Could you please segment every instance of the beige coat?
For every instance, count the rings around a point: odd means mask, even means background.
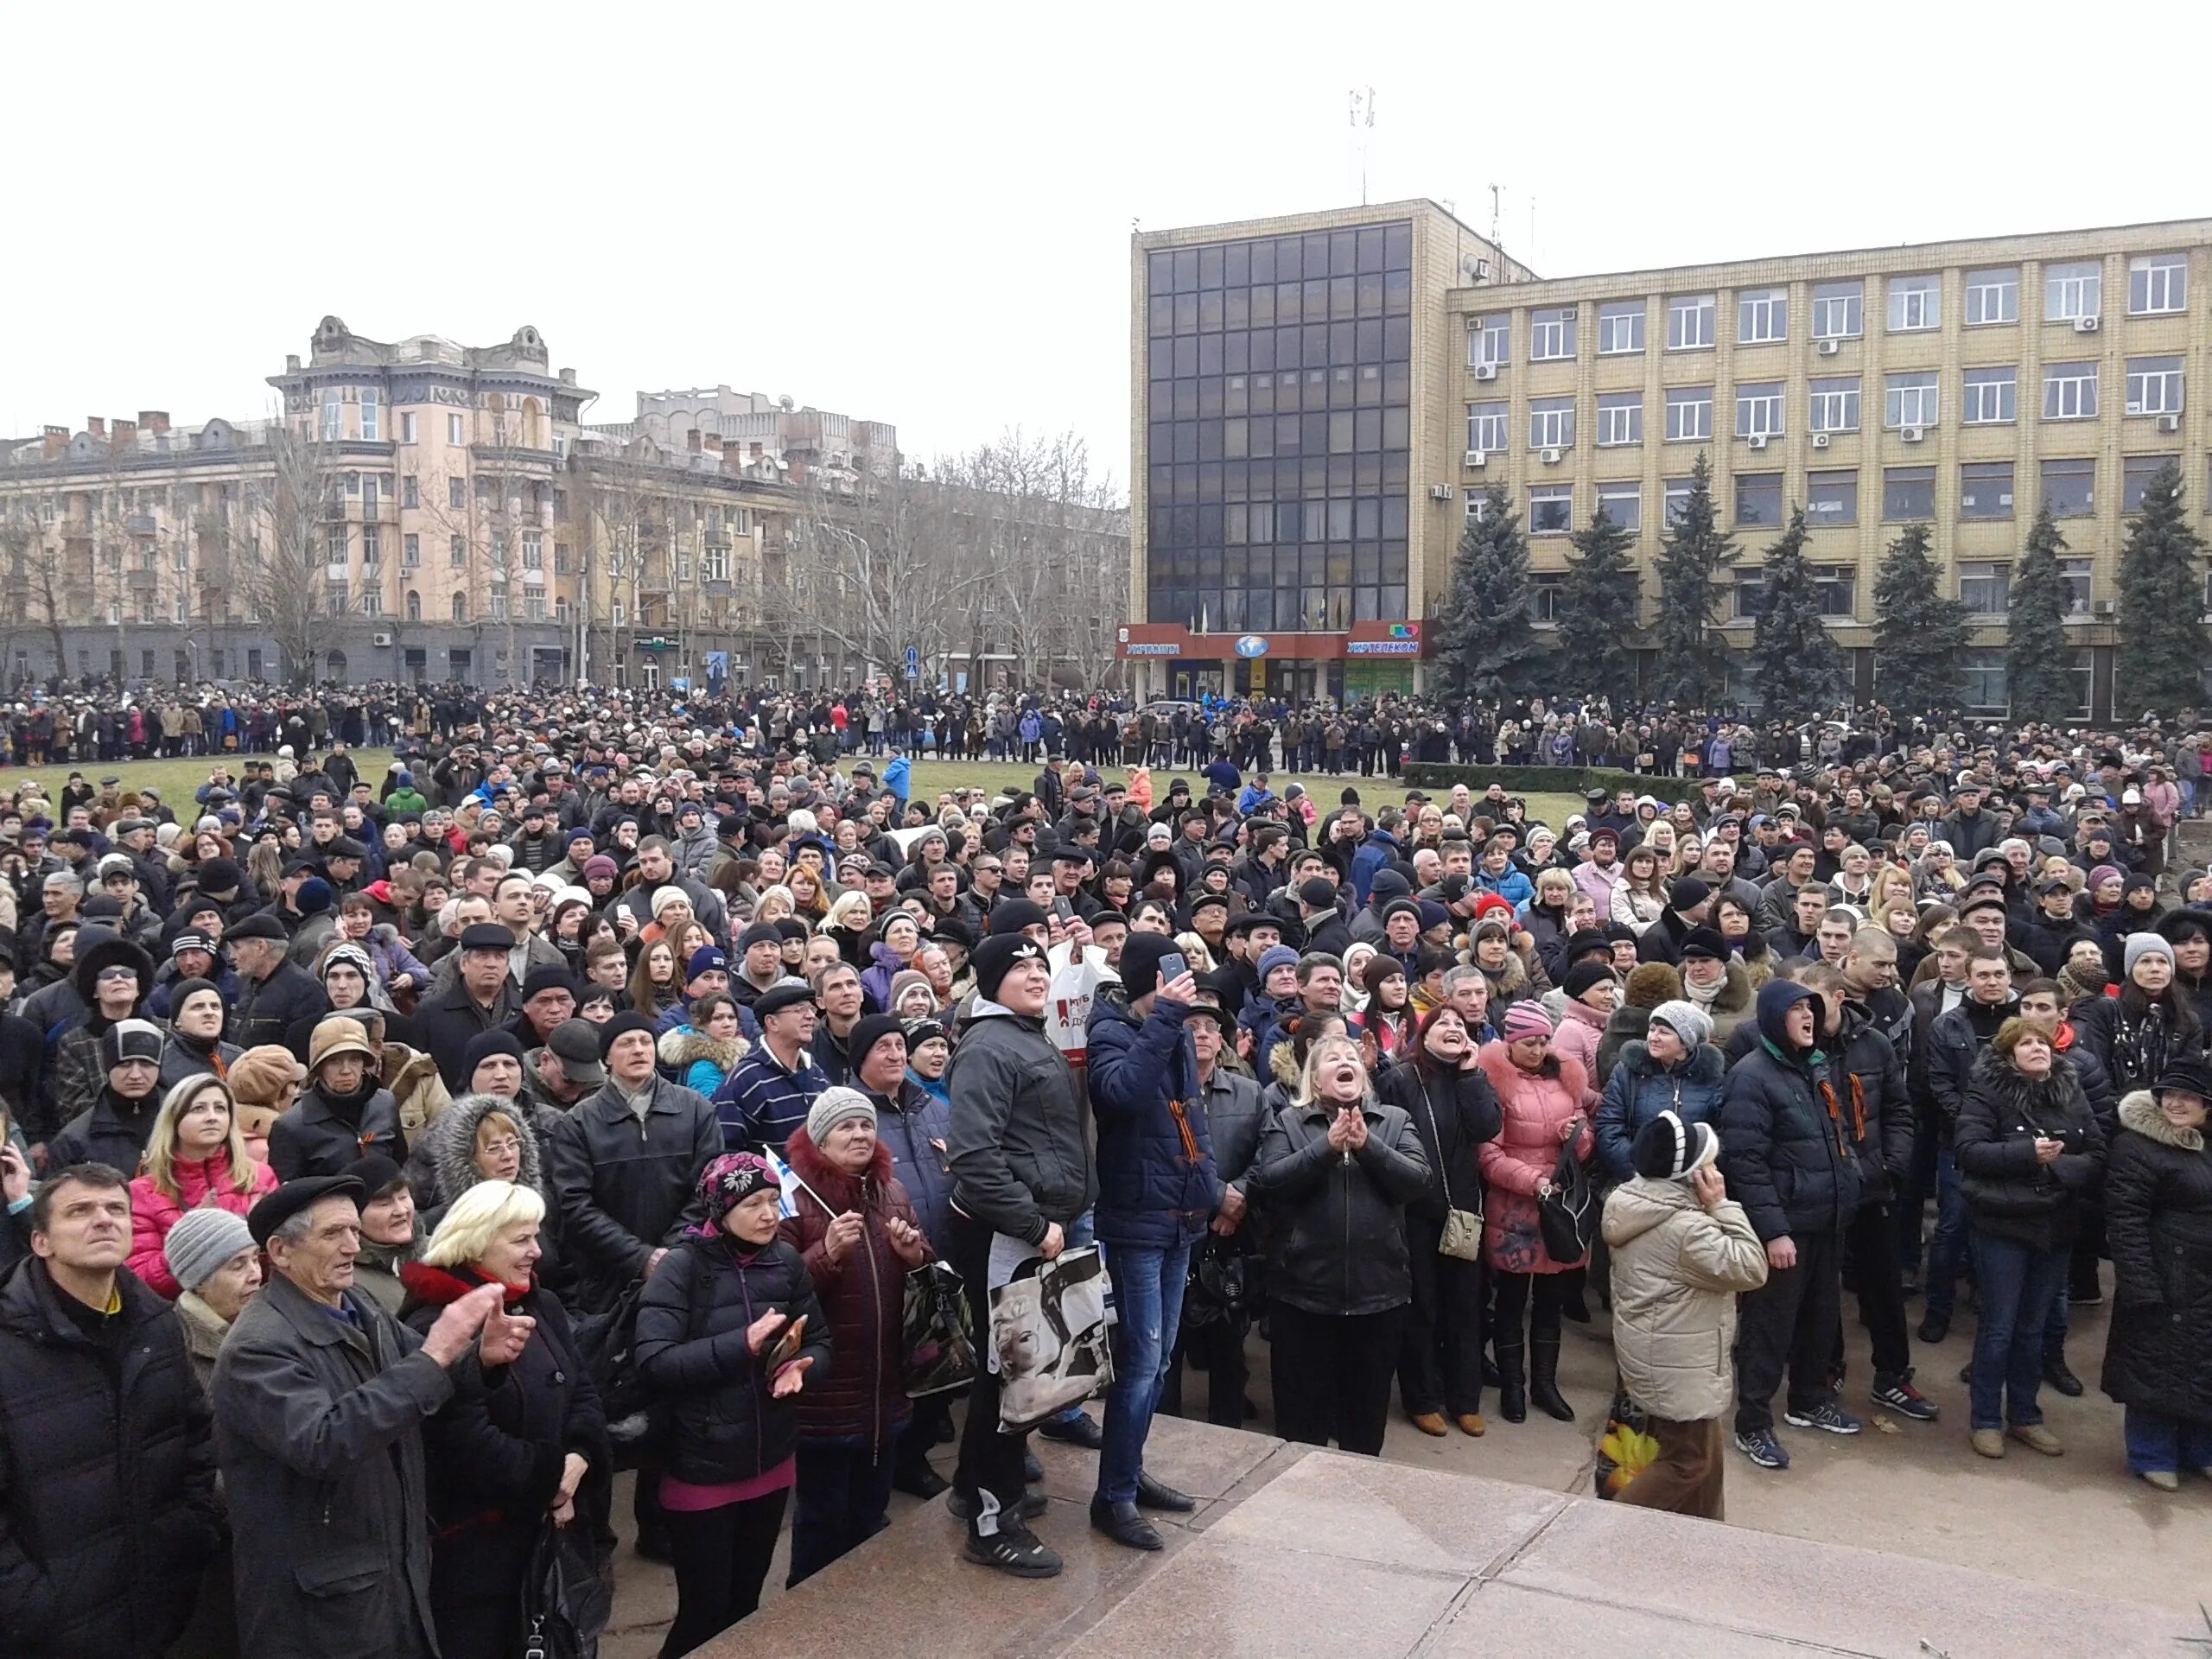
[[[1638,1177],[1614,1190],[1605,1203],[1602,1231],[1611,1250],[1614,1348],[1623,1385],[1631,1400],[1655,1415],[1677,1422],[1717,1418],[1733,1406],[1734,1390],[1732,1351],[1737,1327],[1737,1293],[1760,1288],[1768,1277],[1765,1251],[1740,1205],[1730,1199],[1707,1213],[1686,1184]]]

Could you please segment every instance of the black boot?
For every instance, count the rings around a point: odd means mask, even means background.
[[[1524,1370],[1524,1346],[1522,1342],[1501,1338],[1494,1344],[1499,1376],[1500,1414],[1506,1421],[1517,1424],[1524,1421],[1527,1415],[1527,1390]]]
[[[1531,1345],[1531,1371],[1530,1396],[1538,1408],[1558,1421],[1573,1421],[1573,1409],[1558,1392],[1556,1376],[1560,1344],[1559,1337],[1535,1336]]]

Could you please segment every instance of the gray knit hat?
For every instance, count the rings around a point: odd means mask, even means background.
[[[1671,1000],[1660,1004],[1652,1010],[1650,1018],[1653,1021],[1665,1024],[1675,1033],[1688,1048],[1693,1051],[1711,1042],[1714,1027],[1710,1017],[1691,1001],[1685,1000]]]
[[[2174,959],[2173,947],[2161,934],[2144,931],[2127,934],[2123,944],[2124,973],[2130,976],[2138,963],[2146,956],[2164,957],[2171,967]]]
[[[858,1090],[844,1086],[833,1086],[824,1090],[811,1104],[806,1120],[807,1135],[818,1148],[838,1125],[855,1118],[865,1118],[873,1128],[876,1122],[876,1109],[868,1096]]]
[[[171,1228],[163,1243],[163,1255],[171,1274],[185,1291],[194,1290],[234,1256],[253,1248],[253,1239],[245,1219],[219,1208],[209,1206],[187,1211]]]

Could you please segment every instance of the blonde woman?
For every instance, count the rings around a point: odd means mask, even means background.
[[[797,910],[791,888],[779,883],[765,887],[754,908],[753,923],[775,923],[792,917]]]
[[[1313,1043],[1293,1101],[1265,1122],[1249,1182],[1251,1197],[1266,1204],[1276,1224],[1269,1274],[1276,1430],[1287,1440],[1379,1455],[1413,1284],[1404,1226],[1405,1206],[1427,1192],[1430,1165],[1409,1114],[1376,1098],[1357,1041],[1333,1033]]]
[[[1900,904],[1910,910],[1915,903],[1914,884],[1909,873],[1901,865],[1884,863],[1874,870],[1866,902],[1870,916],[1878,917],[1892,904]]]
[[[278,1185],[274,1170],[250,1157],[230,1087],[220,1078],[201,1073],[177,1082],[164,1096],[149,1137],[143,1173],[130,1185],[133,1239],[128,1266],[149,1287],[173,1301],[181,1292],[165,1260],[162,1246],[170,1230],[188,1211],[211,1205],[243,1217],[257,1200]]]
[[[1666,880],[1662,856],[1649,845],[1638,845],[1628,853],[1623,861],[1624,877],[1612,891],[1610,901],[1610,920],[1626,925],[1640,935],[1656,922],[1666,908]]]

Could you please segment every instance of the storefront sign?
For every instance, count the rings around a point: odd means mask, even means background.
[[[1248,634],[1240,637],[1235,641],[1233,648],[1238,657],[1249,659],[1264,657],[1269,649],[1268,641],[1264,636]]]

